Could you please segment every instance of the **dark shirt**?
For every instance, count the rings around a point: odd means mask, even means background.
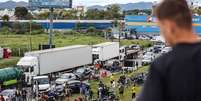
[[[143,89],[142,93],[138,96],[137,101],[201,101],[201,43],[196,43],[192,44],[182,43],[183,44],[179,44],[174,47],[173,46],[173,50],[163,55],[157,59],[151,64],[149,73]]]

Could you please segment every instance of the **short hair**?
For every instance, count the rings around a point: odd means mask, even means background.
[[[186,0],[165,0],[160,3],[161,4],[156,5],[155,14],[159,21],[162,20],[170,20],[175,22],[178,27],[188,29],[192,29],[192,14],[190,8],[189,9],[188,4]]]

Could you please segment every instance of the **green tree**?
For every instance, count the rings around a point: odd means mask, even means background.
[[[88,9],[86,13],[85,14],[86,16],[85,17],[86,19],[90,19],[91,21],[91,19],[95,20],[104,19],[106,14],[104,10],[94,9]]]
[[[8,15],[4,15],[2,18],[3,21],[5,22],[9,22],[10,18]]]
[[[113,5],[109,5],[107,8],[106,13],[106,18],[109,19],[116,19],[114,18],[118,19],[121,19],[122,15],[120,13],[121,8],[120,7],[118,4],[111,4]]]
[[[10,17],[8,15],[4,15],[2,18],[3,21],[2,26],[5,27],[9,27],[9,23]]]
[[[197,8],[192,8],[192,12],[195,14],[201,15],[201,7],[195,7]]]
[[[96,30],[96,28],[94,27],[89,27],[87,30],[88,34],[90,32],[95,32]]]
[[[17,18],[21,20],[24,19],[26,19],[26,17],[28,13],[28,11],[26,7],[16,7],[15,9],[15,13],[14,13]]]
[[[37,15],[36,16],[37,19],[48,19],[50,12],[43,12],[41,13],[40,13]]]

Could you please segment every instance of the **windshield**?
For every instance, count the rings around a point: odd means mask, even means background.
[[[68,74],[70,75],[62,75],[61,78],[64,79],[68,79],[72,77],[72,75]]]
[[[86,70],[84,69],[78,69],[77,68],[76,73],[82,73]]]
[[[49,79],[47,78],[41,78],[39,79],[35,79],[35,81],[37,81],[39,85],[45,84],[49,84]]]

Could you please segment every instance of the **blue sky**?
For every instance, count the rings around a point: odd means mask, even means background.
[[[73,5],[83,5],[87,6],[96,5],[105,5],[115,3],[122,3],[120,4],[130,3],[144,1],[149,1],[153,2],[154,1],[159,1],[157,0],[73,0]],[[12,0],[15,1],[29,1],[27,0]],[[7,1],[9,0],[0,0],[2,2]]]

